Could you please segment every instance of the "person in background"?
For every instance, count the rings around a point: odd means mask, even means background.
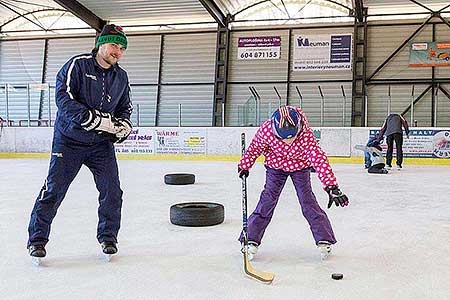
[[[120,186],[117,162],[113,142],[122,143],[132,131],[130,117],[132,110],[129,81],[127,74],[117,63],[124,55],[128,45],[127,38],[121,27],[106,24],[98,37],[94,50],[90,53],[78,55],[70,59],[58,72],[56,80],[56,104],[58,108],[54,129],[51,158],[48,175],[35,202],[31,215],[28,229],[29,235],[27,246],[30,257],[41,258],[46,256],[45,246],[49,240],[50,228],[58,208],[63,200],[70,185],[83,165],[87,166],[92,173],[99,195],[97,238],[104,253],[109,255],[117,252],[117,238],[121,222],[122,192]],[[88,201],[88,199],[78,199],[77,201]]]
[[[249,259],[253,258],[257,251],[267,227],[270,222],[279,197],[288,178],[292,179],[303,214],[310,226],[315,242],[319,249],[323,259],[327,258],[331,251],[331,245],[337,243],[329,220],[325,212],[320,207],[312,190],[310,178],[310,171],[312,166],[316,171],[319,179],[329,197],[328,208],[333,204],[344,207],[348,205],[348,197],[341,191],[324,151],[320,148],[304,113],[300,108],[293,106],[282,106],[274,112],[271,118],[263,123],[258,130],[238,165],[238,173],[240,178],[249,176],[249,171],[259,156],[263,154],[265,156],[266,182],[255,210],[248,219],[248,247]],[[239,241],[243,242],[242,232]]]
[[[406,135],[409,140],[409,127],[407,121],[399,114],[394,113],[389,115],[388,115],[380,131],[381,138],[386,134],[386,142],[388,147],[386,155],[386,165],[388,170],[392,168],[392,162],[393,146],[394,140],[396,145],[396,161],[397,169],[402,169],[403,157],[403,135],[402,126],[405,130]]]
[[[384,169],[385,165],[384,159],[382,153],[382,149],[380,145],[382,143],[382,139],[378,133],[369,138],[368,142],[366,146],[360,145],[355,146],[356,149],[361,150],[365,152],[365,168],[368,169],[368,173],[379,174],[388,174],[388,170]]]

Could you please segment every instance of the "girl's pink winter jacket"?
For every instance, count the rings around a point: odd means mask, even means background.
[[[289,145],[276,138],[272,132],[270,119],[264,122],[257,131],[252,141],[238,165],[242,169],[248,170],[252,167],[258,157],[262,154],[265,156],[265,165],[270,168],[276,169],[280,169],[287,172],[292,172],[312,167],[316,170],[319,179],[322,183],[324,187],[331,185],[338,185],[335,177],[324,151],[319,146],[309,125],[305,115],[301,109],[295,107],[301,116],[302,124],[302,130],[293,143]]]

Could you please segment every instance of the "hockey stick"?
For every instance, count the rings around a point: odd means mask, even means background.
[[[245,274],[252,278],[264,283],[268,284],[272,283],[275,275],[272,273],[264,272],[255,270],[251,265],[249,261],[248,254],[248,236],[247,213],[247,187],[246,178],[244,175],[242,178],[242,200],[243,220],[244,256],[244,270]],[[241,137],[242,155],[244,155],[245,151],[245,133],[241,133]]]

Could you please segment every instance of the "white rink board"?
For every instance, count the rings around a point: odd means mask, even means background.
[[[0,152],[40,152],[45,153],[50,151],[53,131],[53,128],[23,128],[7,127],[3,129],[0,146]],[[241,150],[240,141],[240,136],[242,132],[246,132],[246,140],[248,145],[257,129],[256,127],[201,127],[206,130],[207,155],[240,155]],[[329,156],[340,156],[349,157],[351,153],[351,143],[355,142],[360,143],[366,143],[369,129],[364,129],[364,134],[358,134],[356,141],[352,136],[354,128],[314,128],[321,131],[320,142],[321,146]],[[160,127],[145,127],[160,130],[186,130],[191,129],[188,127],[174,127],[170,128]],[[193,126],[192,130],[198,130],[202,128]],[[355,155],[361,156],[360,152]]]
[[[209,155],[241,155],[240,136],[242,132],[246,132],[246,141],[248,146],[257,129],[256,127],[142,127],[133,129],[144,133],[152,137],[153,142],[151,142],[152,148],[149,152],[158,154],[157,148],[161,149],[159,144],[161,136],[157,136],[156,132],[164,132],[175,133],[179,135],[178,140],[169,137],[165,137],[167,142],[176,144],[183,148],[179,153],[193,153]],[[328,156],[333,157],[358,157],[363,156],[363,152],[355,150],[354,146],[359,144],[366,145],[370,130],[380,128],[368,128],[354,127],[350,128],[340,127],[324,127],[322,128],[314,128],[315,133],[320,133],[318,137],[319,143]],[[7,127],[3,129],[0,142],[0,152],[29,152],[46,153],[50,152],[51,148],[53,129],[48,127],[40,128],[33,127],[29,128],[23,127]],[[415,128],[411,128],[412,132],[422,131],[429,132],[446,131],[442,133],[449,135],[450,131],[448,128]],[[188,144],[200,137],[202,142],[201,147]],[[414,139],[408,140],[404,139],[404,152],[407,157],[408,142]],[[449,152],[448,143],[442,150]],[[166,152],[171,153],[169,147],[164,147]],[[118,149],[124,145],[132,141],[128,141],[117,147]],[[197,152],[189,152],[189,150],[194,150]],[[434,137],[438,138],[438,133]],[[119,152],[126,155],[127,153]]]

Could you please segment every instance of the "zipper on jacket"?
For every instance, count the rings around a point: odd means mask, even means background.
[[[100,105],[100,110],[102,110],[104,98],[105,98],[105,72],[102,72],[102,97]]]

